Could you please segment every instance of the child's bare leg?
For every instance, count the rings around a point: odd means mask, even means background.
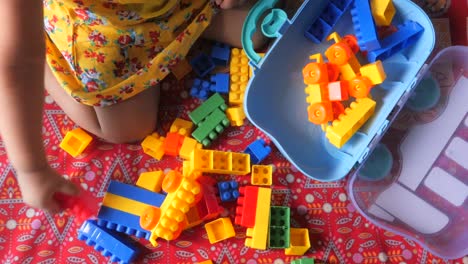
[[[56,102],[64,111],[70,119],[74,121],[77,125],[86,130],[107,141],[114,143],[126,143],[140,140],[154,131],[156,126],[159,101],[159,89],[153,88],[146,90],[123,102],[106,107],[93,107],[78,103],[63,90],[52,73],[48,65],[45,65],[45,87],[49,93]]]

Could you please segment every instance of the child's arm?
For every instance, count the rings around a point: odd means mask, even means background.
[[[41,134],[42,124],[42,111],[44,96],[44,75],[45,55],[42,0],[2,0],[0,11],[0,31],[2,35],[0,46],[0,133],[5,144],[9,158],[15,169],[24,200],[27,204],[40,208],[55,211],[59,211],[59,206],[51,196],[57,191],[69,194],[76,194],[77,190],[75,186],[63,178],[49,167],[46,158]]]

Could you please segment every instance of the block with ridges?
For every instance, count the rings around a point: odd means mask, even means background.
[[[252,166],[251,179],[251,184],[254,185],[267,186],[271,186],[272,184],[272,170],[273,170],[271,165],[254,165]]]
[[[212,150],[197,149],[193,151],[191,160],[190,161],[192,170],[201,172],[212,173],[224,174],[245,175],[250,172],[250,155],[242,153],[217,151]]]
[[[219,192],[219,196],[222,202],[234,201],[239,197],[239,193],[238,189],[239,187],[237,181],[226,181],[222,182],[217,182]]]
[[[308,96],[306,97],[306,101],[308,104],[312,104],[322,102],[328,101],[329,99],[328,90],[326,85],[322,84],[315,84],[313,85],[309,85],[305,88],[305,92]]]
[[[270,214],[271,194],[271,189],[259,187],[258,193],[256,213],[255,222],[255,226],[252,228],[247,228],[246,235],[245,246],[252,248],[263,250],[267,249],[268,237],[269,218]]]
[[[251,74],[248,57],[242,49],[233,48],[231,51],[230,74],[230,84],[229,99],[229,103],[233,105],[240,105],[243,103],[245,90]]]
[[[146,189],[153,192],[160,192],[161,190],[161,186],[164,178],[164,174],[162,170],[158,170],[156,171],[144,172],[140,174],[140,175],[136,183],[136,186]]]
[[[281,206],[271,206],[270,213],[269,238],[269,243],[268,248],[288,248],[290,244],[290,208]]]
[[[361,51],[372,51],[380,48],[381,46],[378,39],[373,17],[371,11],[369,0],[354,0],[351,10],[352,20],[354,26],[355,32],[358,42]]]
[[[190,90],[190,95],[195,98],[202,99],[200,100],[205,100],[209,97],[211,93],[210,89],[211,83],[208,81],[196,78],[194,81]]]
[[[211,53],[211,57],[215,65],[222,66],[227,66],[227,65],[229,61],[231,52],[230,47],[229,45],[221,43],[215,43],[212,48]]]
[[[227,108],[227,106],[225,103],[224,99],[219,94],[215,93],[207,100],[201,105],[190,113],[189,116],[193,123],[197,125],[202,121],[211,113],[216,109],[220,108],[219,109],[224,112]]]
[[[201,149],[202,147],[203,146],[194,139],[189,137],[185,137],[182,145],[179,152],[179,156],[184,159],[186,160],[190,159],[192,153],[194,149]]]
[[[215,109],[212,113],[207,116],[204,121],[198,123],[198,128],[192,133],[192,137],[194,138],[204,146],[206,147],[210,145],[212,141],[216,139],[224,130],[226,128],[231,124],[224,112],[219,109]]]
[[[307,228],[290,228],[290,245],[289,247],[285,249],[285,255],[304,255],[311,246],[310,240],[309,237],[309,232]]]
[[[139,221],[140,220],[140,216],[135,215],[105,206],[101,206],[97,218],[98,216],[97,224],[106,228],[131,235],[149,240],[150,236],[150,232],[141,228]]]
[[[241,187],[239,189],[240,196],[237,200],[236,214],[235,219],[235,224],[245,227],[254,227],[255,225],[256,210],[257,206],[258,194],[259,187],[253,186],[247,186]]]
[[[181,135],[186,136],[190,135],[193,129],[193,123],[190,121],[179,118],[176,118],[173,122],[170,128],[169,132],[175,132],[180,134]]]
[[[216,74],[211,76],[211,80],[210,91],[217,93],[228,94],[229,92],[229,85],[230,75],[227,73],[218,73]]]
[[[263,139],[258,139],[248,145],[244,152],[245,153],[250,155],[251,162],[255,164],[258,164],[264,160],[271,152],[271,147],[269,147]]]
[[[231,107],[226,110],[226,114],[228,119],[230,120],[231,126],[242,126],[246,117],[243,106],[238,106],[234,107]]]

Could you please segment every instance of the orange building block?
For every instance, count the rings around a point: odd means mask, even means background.
[[[168,155],[175,156],[179,155],[179,152],[181,148],[184,141],[185,137],[175,132],[169,132],[164,140],[163,145],[164,153]]]
[[[313,123],[318,125],[327,123],[328,122],[333,120],[333,112],[331,102],[321,102],[319,103],[315,103],[309,106],[308,109],[308,113],[309,121]]]
[[[370,92],[370,90],[373,86],[371,81],[367,77],[363,76],[357,76],[349,82],[349,95],[356,98],[364,98],[368,96]]]
[[[185,136],[189,136],[191,133],[193,129],[194,124],[190,121],[185,120],[180,118],[176,118],[173,122],[170,128],[169,132],[175,132],[180,134],[181,135]]]
[[[149,136],[146,137],[141,144],[142,148],[143,148],[143,152],[158,160],[159,160],[163,157],[164,153],[163,144],[165,138],[164,137],[160,137],[158,133],[154,133]]]
[[[329,100],[332,101],[344,101],[348,100],[348,82],[346,81],[339,81],[335,82],[332,82],[328,83],[328,90]]]

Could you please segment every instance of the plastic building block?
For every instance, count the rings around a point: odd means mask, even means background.
[[[211,82],[210,91],[217,93],[228,94],[229,92],[229,85],[230,75],[227,73],[218,73],[216,74],[211,76]]]
[[[269,239],[269,248],[288,248],[290,244],[290,208],[281,206],[271,206],[270,211],[270,216]]]
[[[402,24],[398,26],[398,31],[385,38],[381,40],[381,48],[379,49],[368,52],[367,58],[370,62],[374,62],[378,60],[384,60],[389,57],[401,51],[409,46],[413,45],[419,38],[424,30],[424,28],[418,23],[414,21],[407,21]]]
[[[186,160],[190,159],[192,151],[197,148],[199,149],[203,148],[201,147],[203,146],[194,139],[189,137],[185,137],[179,152],[179,156],[184,159]]]
[[[192,133],[192,137],[194,138],[204,146],[206,147],[210,145],[212,141],[216,139],[224,130],[226,128],[231,124],[226,115],[226,114],[219,109],[215,109],[203,122],[198,124],[198,128]]]
[[[136,258],[139,253],[138,249],[130,238],[126,238],[119,235],[110,230],[107,230],[98,226],[97,225],[95,220],[87,220],[80,228],[78,231],[78,239],[85,241],[87,245],[92,246],[98,251],[102,251],[102,255],[110,258],[111,262],[117,262],[121,264],[129,263]]]
[[[244,152],[245,153],[250,155],[251,162],[255,164],[258,164],[264,160],[271,152],[271,147],[269,147],[263,139],[258,139],[248,145]]]
[[[360,49],[360,48],[358,44],[358,40],[357,40],[356,36],[352,35],[348,34],[350,35],[345,35],[342,39],[342,41],[348,45],[353,53],[356,54]]]
[[[215,43],[212,48],[211,53],[211,57],[215,65],[222,66],[227,66],[227,65],[229,61],[231,52],[230,47],[229,45],[221,43]]]
[[[211,83],[208,81],[196,78],[194,81],[190,90],[190,95],[195,98],[202,99],[200,100],[205,100],[209,97],[211,93],[210,89]]]
[[[231,126],[241,126],[244,124],[244,120],[246,117],[243,106],[238,106],[234,107],[231,107],[226,110],[226,113],[227,117],[230,121]]]
[[[235,224],[246,227],[255,227],[256,207],[257,209],[258,193],[259,187],[253,186],[248,186],[239,188],[240,196],[237,200],[236,214],[235,219]]]
[[[351,8],[352,21],[354,26],[355,32],[358,42],[361,51],[370,51],[382,48],[381,47],[377,35],[373,17],[371,12],[369,0],[354,0],[354,4]]]
[[[197,125],[202,121],[211,113],[216,109],[220,109],[224,112],[227,108],[227,104],[226,106],[224,99],[217,93],[215,93],[207,100],[201,105],[190,113],[189,116],[193,123]]]
[[[149,205],[157,207],[161,206],[166,197],[164,194],[157,193],[138,187],[122,183],[115,181],[111,181],[108,188],[103,200],[103,205],[108,207],[139,216],[145,209]]]
[[[100,226],[105,227],[109,229],[114,230],[125,233],[129,235],[133,235],[139,238],[144,238],[149,240],[150,236],[150,232],[141,228],[139,221],[140,221],[140,216],[132,214],[122,211],[105,206],[101,206],[98,216],[97,224]]]
[[[154,133],[149,136],[146,137],[141,144],[142,148],[143,148],[143,152],[158,160],[159,160],[163,157],[164,153],[163,145],[164,139],[164,137],[160,137],[157,133]]]
[[[382,83],[386,78],[386,74],[385,72],[381,61],[376,61],[376,62],[365,65],[361,67],[360,71],[361,75],[367,77],[370,81],[372,85],[377,85]]]
[[[328,90],[329,100],[333,102],[334,101],[344,101],[348,100],[348,82],[346,81],[335,81],[337,82],[332,82],[328,83]]]
[[[163,145],[164,153],[168,155],[174,156],[178,155],[184,141],[185,137],[175,132],[169,132],[164,140]]]
[[[318,125],[327,123],[328,122],[333,120],[333,113],[332,106],[331,102],[328,101],[326,102],[315,103],[309,106],[307,110],[308,112],[308,120],[313,123]]]
[[[207,261],[199,262],[197,263],[199,264],[212,264],[214,263],[210,260],[205,260]]]
[[[326,38],[338,21],[350,6],[353,0],[336,0],[334,1],[328,1],[328,3],[325,7],[321,14],[313,24],[309,28],[303,35],[315,43],[320,43]]]
[[[136,183],[136,186],[146,189],[153,192],[160,192],[161,190],[162,183],[165,175],[164,175],[163,171],[159,170],[156,171],[144,172],[140,174],[138,179]]]
[[[304,255],[311,246],[311,244],[309,238],[309,232],[307,228],[290,228],[290,245],[289,247],[285,249],[285,255]]]
[[[349,81],[348,85],[349,93],[352,97],[359,98],[364,98],[369,96],[370,91],[373,86],[371,80],[365,76],[358,76],[353,79]]]
[[[355,56],[355,52],[358,48],[355,43],[355,38],[350,35],[342,38],[335,32],[326,37],[328,41],[333,39],[336,43],[331,46],[326,50],[325,54],[329,61],[333,64],[337,65],[341,74],[341,80],[350,80],[355,78],[361,67],[360,63]]]
[[[337,102],[332,102],[333,120],[337,119],[340,115],[344,113],[345,109],[342,103],[335,101]],[[326,131],[326,128],[325,130],[322,131]]]
[[[304,258],[302,259],[298,259],[291,262],[291,264],[313,264],[315,263],[314,258]]]
[[[179,135],[187,136],[192,132],[193,128],[193,123],[190,121],[179,118],[176,118],[173,122],[170,128],[169,132],[175,132],[181,134]]]
[[[75,218],[80,224],[89,218],[97,216],[97,208],[94,206],[95,202],[91,199],[92,197],[87,195],[73,196],[65,195],[67,194],[56,192],[58,193],[54,193],[53,197],[60,205],[61,209],[65,210],[69,210],[71,215],[75,216]]]
[[[190,163],[191,170],[196,171],[210,173],[224,174],[245,175],[250,172],[250,155],[242,153],[229,152],[217,151],[213,150],[195,149],[192,153],[192,158],[190,159],[191,165]]]
[[[344,114],[340,115],[338,119],[333,121],[331,126],[327,127],[326,133],[326,137],[329,139],[330,143],[339,148],[341,148],[356,132],[370,117],[374,113],[376,102],[369,98],[360,98],[350,104],[350,107],[346,108]]]
[[[243,49],[232,48],[231,52],[230,73],[230,80],[229,103],[232,105],[240,105],[243,103],[245,90],[246,90],[247,84],[250,78],[250,72],[249,61]]]
[[[218,186],[219,194],[221,201],[226,202],[230,201],[234,201],[239,197],[238,184],[236,181],[226,181],[224,182],[218,182]]]
[[[371,11],[375,22],[377,26],[389,26],[391,23],[396,11],[392,0],[370,0]]]
[[[308,58],[317,60],[315,61],[317,62],[312,62],[307,64],[303,69],[302,72],[305,84],[320,84],[329,82],[328,77],[328,69],[327,65],[323,62],[323,58],[321,54],[319,53],[317,54],[312,55]]]
[[[200,77],[203,77],[210,73],[215,67],[215,65],[211,57],[207,56],[206,54],[202,53],[196,57],[191,60],[190,63],[192,67],[194,72]]]
[[[257,205],[256,209],[255,226],[252,228],[247,228],[246,235],[245,246],[252,248],[258,249],[265,250],[267,246],[268,231],[270,211],[271,197],[271,189],[259,187],[258,192]]]
[[[218,242],[235,236],[235,232],[231,221],[230,218],[226,217],[227,218],[220,218],[206,224],[205,225],[205,229],[207,233],[208,237],[210,243],[213,244]]]
[[[177,238],[184,226],[186,215],[185,215],[194,204],[195,202],[195,196],[200,193],[200,185],[195,180],[195,179],[184,177],[177,171],[171,170],[173,171],[168,172],[163,182],[162,188],[167,194],[166,198],[159,208],[150,206],[145,209],[140,218],[140,224],[142,228],[151,231],[151,235],[149,240],[153,246],[157,246],[156,238],[160,237],[167,240],[172,240]]]
[[[191,66],[186,59],[182,59],[175,65],[169,68],[174,76],[179,80],[183,79],[184,77],[192,71],[192,67]]]
[[[305,88],[305,92],[308,96],[306,97],[306,101],[308,104],[312,104],[317,103],[329,101],[329,98],[327,86],[323,84],[312,84],[314,85],[309,85]]]
[[[332,64],[335,64],[340,66],[346,64],[354,55],[353,51],[351,49],[347,43],[343,42],[339,42],[332,45],[325,51],[325,55]]]
[[[195,206],[193,207],[191,207],[189,211],[186,214],[186,219],[187,225],[186,225],[184,230],[187,229],[200,225],[202,222],[203,224],[203,219],[201,219],[198,208]]]
[[[59,146],[73,157],[80,155],[89,144],[92,140],[92,138],[90,135],[80,128],[76,128],[67,132],[66,136],[65,137],[62,141]]]
[[[272,184],[272,170],[273,170],[271,165],[253,165],[252,167],[251,180],[251,184],[254,185],[267,186],[271,186]]]
[[[196,206],[201,217],[204,221],[216,218],[224,211],[223,207],[219,206],[217,197],[216,196],[215,188],[213,185],[214,183],[207,182],[204,180],[212,180],[212,177],[201,176],[198,180],[201,185],[203,193],[203,196],[199,203],[198,202]]]

